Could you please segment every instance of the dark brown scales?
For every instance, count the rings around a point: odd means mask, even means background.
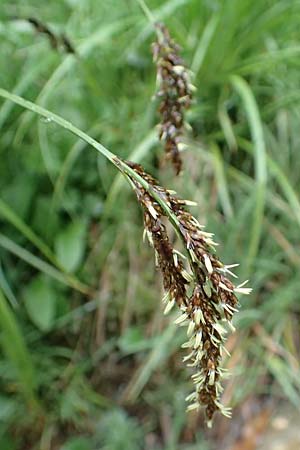
[[[150,175],[146,173],[140,165],[127,161],[127,165],[148,184],[147,190],[135,178],[126,173],[134,186],[137,197],[144,210],[144,219],[145,227],[150,243],[154,247],[157,258],[157,262],[162,274],[164,287],[166,294],[165,300],[166,306],[165,312],[170,311],[176,302],[182,314],[174,322],[179,325],[187,325],[188,342],[183,345],[192,352],[183,360],[188,361],[188,365],[195,368],[196,372],[192,377],[195,385],[195,391],[186,398],[193,403],[187,409],[197,409],[202,404],[205,408],[207,420],[209,425],[214,414],[218,410],[229,417],[230,409],[224,407],[220,402],[222,387],[220,383],[224,371],[220,367],[226,334],[229,330],[224,327],[224,322],[232,329],[231,320],[238,303],[235,292],[249,293],[250,289],[234,285],[226,276],[231,266],[226,266],[217,258],[214,248],[215,244],[212,239],[212,234],[204,232],[198,221],[184,208],[189,202],[177,198],[172,192],[165,189]],[[162,221],[163,217],[170,218],[170,214],[177,219],[176,226],[186,247],[191,274],[184,269],[184,264],[179,253],[175,251],[169,239],[165,226]],[[192,294],[188,295],[187,284],[192,287]],[[161,199],[166,206],[161,206]],[[169,215],[165,208],[169,208]]]
[[[153,57],[157,67],[157,78],[159,87],[156,95],[160,101],[158,109],[161,119],[159,126],[159,137],[164,143],[166,158],[172,162],[176,174],[180,173],[182,166],[182,161],[180,151],[180,146],[184,129],[184,111],[190,107],[192,96],[191,90],[192,86],[189,82],[189,76],[182,59],[179,55],[180,48],[170,36],[168,29],[162,24],[157,24],[157,41],[152,44]]]

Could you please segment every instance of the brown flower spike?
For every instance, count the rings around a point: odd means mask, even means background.
[[[185,124],[184,119],[184,111],[190,107],[192,96],[192,90],[195,89],[191,84],[189,80],[189,75],[179,54],[180,47],[171,38],[168,30],[164,24],[156,24],[157,36],[157,41],[152,44],[153,57],[157,67],[157,81],[159,89],[156,95],[160,100],[158,111],[159,111],[161,118],[159,126],[159,137],[165,144],[165,150],[166,158],[171,160],[176,174],[180,173],[182,166],[182,161],[180,152],[185,146],[181,143]]]
[[[162,188],[153,177],[145,172],[140,165],[128,161],[125,163],[148,184],[149,189],[145,189],[139,182],[127,173],[144,211],[145,230],[149,240],[155,251],[158,266],[162,272],[164,288],[166,293],[163,299],[166,314],[176,305],[180,308],[180,314],[174,323],[180,326],[187,326],[187,334],[188,340],[182,346],[189,349],[189,354],[182,359],[190,367],[195,368],[192,377],[194,385],[194,391],[186,398],[189,403],[188,410],[198,409],[204,405],[208,426],[211,426],[214,413],[218,411],[230,418],[230,409],[223,406],[220,399],[223,390],[220,381],[226,374],[226,370],[221,368],[221,361],[223,352],[227,352],[224,346],[226,332],[235,330],[231,322],[233,314],[237,311],[238,302],[235,293],[249,294],[251,289],[243,287],[246,283],[236,286],[228,279],[227,275],[235,276],[230,269],[236,265],[226,266],[216,257],[212,233],[207,233],[194,217],[186,211],[185,206],[193,203],[177,198],[172,191]],[[187,250],[190,273],[184,268],[183,255],[174,249],[169,239],[164,225],[162,221],[163,217],[171,218]]]

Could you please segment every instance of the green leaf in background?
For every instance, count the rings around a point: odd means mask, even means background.
[[[17,406],[15,401],[11,398],[0,395],[0,422],[4,422],[8,420],[15,414]]]
[[[9,307],[5,298],[0,289],[0,320],[1,338],[0,342],[4,350],[14,367],[16,368],[21,388],[29,404],[36,409],[40,407],[35,392],[37,384],[35,371],[31,359],[29,352],[22,333],[17,322],[14,314]]]
[[[35,189],[35,187],[29,175],[25,173],[21,174],[18,174],[18,176],[14,182],[5,186],[1,187],[1,196],[4,201],[15,211],[17,211],[19,217],[24,219],[28,213],[31,204]]]
[[[58,235],[55,241],[55,248],[56,256],[60,264],[64,267],[66,271],[70,272],[74,272],[80,265],[82,261],[84,253],[86,242],[86,223],[79,221],[72,223],[61,232]]]
[[[71,386],[66,390],[61,398],[61,403],[60,414],[63,420],[75,420],[76,416],[81,415],[87,414],[89,410],[89,403],[84,399],[79,391],[78,386]]]
[[[29,316],[32,321],[41,331],[46,332],[50,330],[54,322],[56,309],[56,293],[54,290],[47,277],[43,275],[37,275],[34,279],[24,290],[24,300],[26,309]]]
[[[287,362],[281,358],[274,356],[270,356],[267,360],[267,364],[271,372],[276,380],[281,387],[283,391],[292,404],[299,410],[300,395],[299,394],[299,375],[296,371],[290,370],[287,365]]]
[[[101,417],[98,427],[98,435],[102,444],[104,444],[101,448],[113,450],[139,450],[143,448],[143,443],[142,428],[138,423],[136,419],[129,416],[127,414],[123,409],[113,409]]]
[[[91,450],[91,443],[89,439],[82,437],[76,437],[69,439],[61,448],[61,450]]]
[[[5,435],[4,436],[0,436],[0,446],[1,450],[14,450],[16,449],[16,445],[15,444],[9,436]]]
[[[133,326],[127,329],[124,334],[120,337],[118,341],[118,345],[120,349],[123,354],[131,354],[150,349],[152,349],[159,337],[149,338],[144,338],[143,330],[139,327]]]

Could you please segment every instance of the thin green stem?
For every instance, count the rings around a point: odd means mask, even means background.
[[[155,19],[152,13],[148,7],[144,0],[137,0],[141,8],[145,14],[146,16],[153,25],[155,24]]]
[[[47,123],[53,122],[77,136],[93,147],[113,164],[122,173],[137,181],[151,196],[161,207],[173,226],[177,234],[184,244],[186,244],[180,230],[180,225],[176,216],[167,204],[153,188],[145,180],[123,161],[97,141],[82,131],[66,120],[54,113],[25,99],[0,88],[0,96],[10,100],[31,111],[47,119]],[[188,251],[188,255],[190,260],[191,268],[193,268],[193,264]]]
[[[154,16],[151,11],[148,7],[144,0],[137,0],[141,8],[145,14],[149,21],[153,26],[157,35],[159,41],[163,42],[164,38],[164,36],[159,27],[155,26],[157,25],[157,21],[156,21]]]

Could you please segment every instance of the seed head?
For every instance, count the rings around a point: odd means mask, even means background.
[[[159,137],[164,143],[166,158],[171,160],[176,174],[180,173],[182,166],[181,151],[185,145],[181,142],[185,124],[184,117],[184,111],[190,107],[193,87],[190,82],[189,74],[182,59],[179,54],[180,48],[171,37],[169,32],[165,25],[161,24],[156,24],[157,34],[157,40],[152,45],[153,56],[157,67],[157,78],[158,90],[156,94],[160,101],[158,109],[161,118],[159,126]]]
[[[224,265],[215,254],[215,244],[212,233],[203,232],[203,227],[198,222],[184,207],[188,202],[180,199],[171,191],[165,189],[150,175],[146,173],[140,165],[127,161],[126,164],[132,168],[142,179],[148,183],[150,190],[144,189],[141,184],[131,177],[138,199],[144,210],[144,221],[146,230],[150,243],[154,248],[159,269],[162,273],[164,288],[166,293],[164,297],[165,313],[169,313],[176,303],[180,312],[175,321],[176,326],[187,326],[187,340],[182,346],[189,349],[189,354],[182,360],[196,372],[191,376],[195,391],[186,398],[190,403],[188,410],[198,409],[204,406],[208,425],[211,426],[213,416],[217,410],[227,417],[230,417],[230,409],[223,406],[220,399],[223,390],[221,382],[226,372],[221,368],[222,356],[227,333],[235,330],[231,322],[233,315],[237,310],[238,302],[235,293],[249,294],[251,289],[243,287],[245,283],[236,286],[227,278],[227,274],[233,275],[229,269],[233,267]],[[162,220],[164,216],[168,218],[175,217],[176,228],[185,246],[188,257],[189,267],[184,266],[185,262],[180,253],[173,248]],[[161,207],[161,199],[168,209]]]

